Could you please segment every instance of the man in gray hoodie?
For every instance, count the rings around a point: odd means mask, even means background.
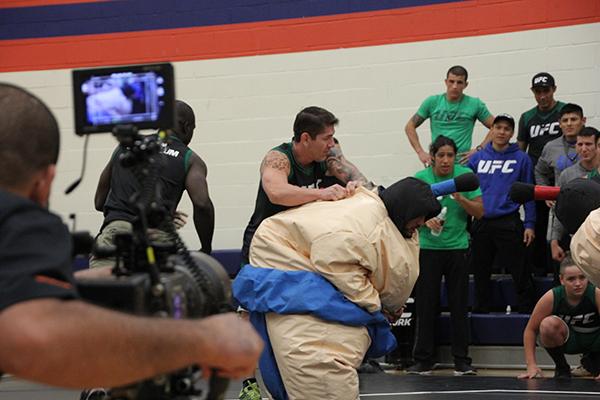
[[[541,185],[550,186],[556,183],[562,171],[578,162],[578,155],[575,147],[578,133],[583,129],[586,120],[583,114],[583,110],[578,104],[568,103],[561,109],[559,123],[564,136],[555,139],[547,143],[544,147],[535,169],[535,181],[537,185]]]
[[[575,179],[585,177],[598,166],[598,162],[600,158],[597,153],[597,146],[600,133],[598,130],[592,127],[585,127],[577,133],[576,146],[576,150],[580,161],[564,170],[557,181],[557,186],[561,187],[567,183]],[[565,258],[565,251],[568,247],[569,237],[560,221],[556,218],[554,218],[550,235],[552,258],[560,263]]]

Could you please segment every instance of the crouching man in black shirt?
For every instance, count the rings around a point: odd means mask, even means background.
[[[220,371],[221,376],[232,378],[245,376],[252,372],[262,348],[262,343],[249,324],[231,313],[195,320],[173,320],[136,317],[96,307],[80,300],[71,271],[71,244],[68,232],[61,220],[46,209],[55,172],[59,148],[59,131],[57,123],[49,109],[38,99],[25,90],[0,82],[0,226],[0,370],[22,378],[52,385],[74,388],[119,386],[194,364]]]

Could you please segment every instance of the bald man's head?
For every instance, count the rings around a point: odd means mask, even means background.
[[[192,108],[186,103],[180,100],[176,100],[175,106],[176,116],[176,126],[174,131],[177,136],[184,144],[188,145],[191,141],[195,127],[195,116]]]
[[[60,139],[58,124],[48,107],[39,99],[25,90],[6,83],[0,83],[0,187],[9,189],[22,186],[32,178],[35,173],[57,162],[59,149]]]

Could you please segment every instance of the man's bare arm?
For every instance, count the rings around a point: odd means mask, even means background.
[[[327,172],[330,175],[335,177],[346,185],[351,181],[357,182],[369,189],[372,189],[375,185],[365,177],[355,165],[345,158],[340,145],[337,143],[330,151],[326,161],[328,169]]]
[[[0,312],[0,330],[2,334],[0,345],[0,370],[25,379],[52,385],[72,388],[93,387],[111,387],[123,385],[195,364],[221,370],[225,376],[236,378],[253,372],[262,347],[261,341],[250,326],[233,314],[224,314],[199,320],[178,320],[136,317],[104,309],[79,301],[66,301],[55,299],[35,299],[11,306]]]
[[[492,132],[491,128],[493,124],[494,116],[489,116],[486,120],[482,121],[482,124],[489,129],[485,136],[483,141],[473,149],[458,154],[459,163],[463,165],[467,165],[472,155],[476,153],[478,148],[484,148],[491,140],[492,136]]]
[[[484,147],[491,141],[492,135],[492,129],[493,123],[495,116],[491,115],[484,121],[482,123],[488,130],[484,139],[480,144],[479,146]]]
[[[186,177],[185,186],[193,206],[193,215],[194,225],[201,244],[201,251],[209,255],[212,250],[212,240],[214,233],[215,218],[214,211],[214,206],[209,196],[207,180],[207,168],[205,163],[197,154],[193,153],[191,159],[190,167]]]
[[[495,116],[491,115],[484,121],[482,123],[487,129],[488,127],[488,131],[482,142],[478,145],[482,148],[486,146],[490,141],[491,143],[492,135],[492,129],[493,123]]]
[[[481,219],[484,214],[484,208],[482,199],[481,195],[472,199],[469,199],[459,193],[454,193],[453,196],[455,200],[460,204],[467,213],[477,219]]]
[[[103,170],[100,176],[97,187],[94,199],[94,203],[96,211],[103,211],[104,205],[109,192],[111,187],[112,162],[112,158],[107,164]]]
[[[420,125],[426,120],[417,114],[414,114],[407,123],[405,127],[405,132],[411,145],[417,154],[421,162],[425,165],[430,165],[431,161],[431,157],[428,152],[424,151],[421,145],[419,140],[418,135],[416,128],[420,126]]]
[[[272,150],[264,158],[260,168],[261,174],[261,181],[263,188],[269,199],[272,203],[285,206],[295,206],[305,204],[317,200],[336,200],[341,199],[347,196],[346,189],[337,184],[324,189],[310,188],[299,187],[288,183],[288,177],[291,167],[288,158],[282,153],[278,151]]]

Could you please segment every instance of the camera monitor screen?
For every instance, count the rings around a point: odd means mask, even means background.
[[[134,125],[139,129],[166,129],[173,128],[174,122],[174,85],[173,68],[171,64],[164,63],[108,68],[74,70],[72,75],[73,83],[76,133],[80,135],[103,132],[110,132],[117,125]]]

